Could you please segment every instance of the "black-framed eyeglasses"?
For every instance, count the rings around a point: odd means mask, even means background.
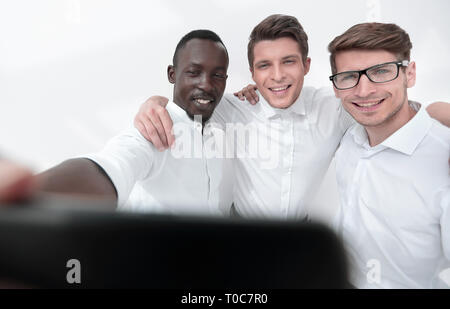
[[[345,90],[350,89],[357,86],[359,82],[362,75],[366,75],[369,80],[374,83],[384,83],[389,82],[396,79],[399,75],[399,67],[406,67],[410,64],[408,60],[404,60],[400,61],[389,62],[381,64],[376,65],[363,70],[357,71],[350,71],[338,73],[333,75],[329,77],[333,84],[336,89],[341,90]]]

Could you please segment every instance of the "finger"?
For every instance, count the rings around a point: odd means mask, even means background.
[[[141,121],[136,118],[135,117],[134,124],[135,128],[141,133],[143,137],[149,141],[150,141],[150,137],[148,135],[145,127]]]
[[[167,140],[164,128],[160,118],[159,113],[155,110],[153,110],[149,112],[148,115],[154,127],[155,128],[161,142],[165,149],[166,148],[168,147]]]
[[[149,118],[145,121],[141,123],[144,125],[146,132],[147,130],[148,139],[159,151],[163,151],[164,149],[162,142],[153,124]]]
[[[253,97],[250,92],[250,90],[246,87],[245,89],[244,87],[243,93],[245,97],[252,105],[256,104],[256,102],[255,102]]]
[[[256,91],[257,89],[258,88],[254,87],[254,86],[249,89],[249,91],[250,95],[255,103],[259,102],[259,97]]]
[[[245,101],[245,98],[243,94],[242,90],[238,92],[236,92],[233,94],[241,100],[241,101]]]
[[[34,179],[31,172],[15,164],[11,163],[7,161],[0,161],[0,202],[12,202],[19,201],[28,197],[29,197],[34,189]]]
[[[160,119],[164,128],[166,139],[167,137],[167,142],[169,147],[170,147],[174,144],[175,140],[175,138],[173,134],[173,122],[169,114],[166,109],[162,109],[164,110],[160,113]]]

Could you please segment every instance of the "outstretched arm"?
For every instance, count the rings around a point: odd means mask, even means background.
[[[114,200],[117,200],[117,195],[115,187],[107,175],[99,165],[88,159],[70,159],[38,175],[37,176],[40,191],[47,192],[69,194],[80,194]]]

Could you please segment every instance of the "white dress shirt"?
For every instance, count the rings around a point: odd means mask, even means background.
[[[352,281],[355,286],[361,288],[429,288],[442,287],[438,275],[442,270],[450,266],[450,189],[449,174],[450,130],[431,118],[421,105],[412,101],[410,105],[419,111],[410,121],[379,145],[370,147],[365,129],[359,123],[351,127],[345,135],[336,156],[336,171],[341,200],[341,207],[338,217],[337,226],[346,244],[352,263]]]
[[[190,119],[184,110],[171,101],[166,107],[174,123],[174,133],[176,137],[175,146],[168,151],[160,152],[135,129],[131,129],[110,140],[101,152],[84,156],[100,165],[108,175],[116,188],[118,195],[118,209],[179,214],[208,215],[229,215],[232,199],[232,166],[229,160],[209,153],[215,150],[216,139],[222,140],[223,134],[222,129],[212,124],[204,126],[203,135],[201,122],[197,122]],[[211,118],[212,123],[218,122]]]
[[[247,138],[235,139],[235,179],[234,202],[237,212],[244,217],[258,217],[288,219],[296,219],[305,217],[307,203],[318,189],[344,133],[354,122],[335,97],[330,89],[318,89],[304,87],[297,101],[287,109],[276,109],[271,107],[260,94],[259,104],[253,105],[242,101],[230,94],[225,95],[214,113],[216,118],[242,132],[236,125],[237,123],[248,130]],[[228,138],[233,136],[227,127],[226,132]]]

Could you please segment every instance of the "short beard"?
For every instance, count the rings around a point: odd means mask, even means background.
[[[404,95],[402,99],[402,103],[384,119],[383,118],[380,122],[373,124],[375,123],[363,123],[361,122],[360,124],[367,127],[374,127],[379,126],[386,123],[390,122],[397,114],[403,107],[405,103],[408,104],[407,95],[407,88],[405,84],[404,91]]]

